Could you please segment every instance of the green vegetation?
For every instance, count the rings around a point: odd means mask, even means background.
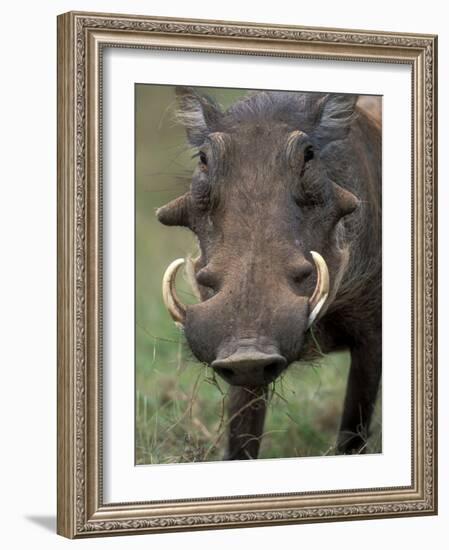
[[[196,253],[195,237],[186,229],[162,227],[156,220],[155,209],[184,192],[188,184],[190,173],[196,161],[191,158],[192,152],[186,148],[184,130],[173,123],[171,112],[175,99],[173,86],[136,85],[136,462],[140,464],[221,460],[225,446],[227,384],[215,378],[209,368],[197,362],[189,351],[182,334],[171,321],[162,302],[161,283],[164,270],[173,259]],[[343,402],[348,366],[348,354],[340,351],[312,364],[295,363],[272,388],[260,457],[267,458],[332,455]],[[378,404],[372,435],[368,444],[368,452],[381,452],[381,408]],[[238,90],[208,89],[220,102],[226,107],[245,92]],[[194,301],[187,284],[181,280],[178,291],[186,303]]]

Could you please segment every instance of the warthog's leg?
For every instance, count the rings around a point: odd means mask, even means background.
[[[267,403],[267,387],[243,387],[231,386],[230,390],[228,410],[228,444],[224,459],[228,460],[251,459],[257,458],[259,450],[264,425]]]
[[[366,453],[366,445],[369,434],[369,428],[376,400],[381,376],[381,363],[382,351],[380,338],[376,339],[368,344],[358,347],[354,347],[351,351],[351,364],[347,386],[343,414],[338,438],[337,447],[338,452],[344,454]]]

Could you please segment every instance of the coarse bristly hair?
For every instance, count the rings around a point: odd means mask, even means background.
[[[336,94],[266,91],[251,92],[224,111],[214,99],[206,95],[201,95],[191,88],[178,87],[176,91],[178,98],[178,108],[175,114],[175,119],[186,128],[189,141],[193,147],[200,147],[209,133],[232,131],[236,126],[249,122],[267,122],[271,121],[285,122],[294,129],[298,128],[307,133],[320,145],[346,137],[350,127],[356,115],[354,108],[358,96],[351,94]]]

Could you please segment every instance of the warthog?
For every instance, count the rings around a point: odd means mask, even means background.
[[[188,344],[198,360],[205,363],[230,384],[229,435],[225,460],[257,458],[266,412],[266,398],[269,385],[293,362],[341,348],[350,348],[351,363],[342,418],[336,445],[338,453],[363,453],[381,376],[381,137],[379,120],[361,109],[356,95],[265,91],[251,93],[223,112],[213,100],[190,88],[181,87],[177,89],[180,121],[184,124],[190,146],[196,149],[198,161],[188,192],[157,210],[157,218],[165,225],[189,227],[198,239],[200,254],[193,264],[192,278],[201,302],[185,307],[175,292],[175,276],[184,259],[176,260],[168,267],[163,280],[163,297],[168,310],[175,322],[183,327]]]

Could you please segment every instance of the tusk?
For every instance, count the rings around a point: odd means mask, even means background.
[[[183,326],[185,321],[186,313],[186,307],[179,299],[176,292],[175,285],[176,276],[179,269],[186,261],[182,258],[174,260],[167,268],[164,274],[162,284],[162,294],[164,303],[169,313],[177,326]]]
[[[317,272],[317,283],[313,294],[309,301],[309,306],[310,312],[308,320],[307,329],[311,326],[318,316],[329,295],[329,272],[324,258],[318,253],[314,251],[310,251],[316,266]]]

